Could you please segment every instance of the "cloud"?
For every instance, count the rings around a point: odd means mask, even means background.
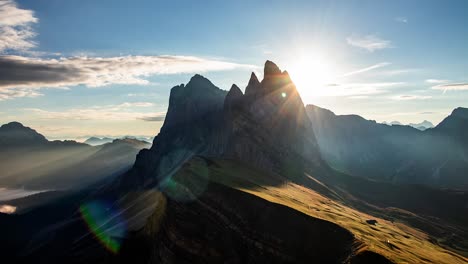
[[[165,114],[157,114],[159,115],[151,116],[147,116],[139,118],[140,120],[152,122],[160,122],[165,120]]]
[[[405,17],[396,17],[395,20],[397,22],[404,23],[408,23],[408,19]]]
[[[432,87],[432,89],[439,90],[443,90],[444,92],[449,91],[457,91],[468,90],[468,83],[451,83],[447,84],[443,84],[437,85]]]
[[[374,35],[369,35],[365,36],[351,36],[347,38],[346,39],[347,43],[352,46],[357,47],[368,50],[370,52],[375,52],[373,51],[389,48],[391,47],[391,41],[382,39]]]
[[[362,73],[370,71],[390,65],[392,63],[387,62],[383,62],[381,63],[380,63],[364,68],[343,74],[343,77],[346,77]]]
[[[0,101],[7,100],[12,98],[21,97],[32,97],[30,98],[36,97],[44,95],[35,90],[31,89],[26,89],[22,88],[16,89],[1,89],[0,87]]]
[[[126,102],[116,106],[122,108],[131,107],[149,107],[154,106],[154,104],[150,102]]]
[[[394,96],[390,97],[391,99],[396,100],[404,101],[409,100],[424,100],[432,98],[432,96],[413,95],[396,95],[398,96]]]
[[[126,102],[121,104],[101,106],[93,106],[85,108],[73,108],[61,111],[52,111],[36,108],[28,108],[22,109],[25,111],[36,116],[41,119],[62,120],[101,120],[112,121],[121,120],[119,121],[128,120],[145,120],[153,118],[156,116],[164,116],[166,112],[144,112],[138,111],[138,108],[149,107],[153,106],[153,103],[141,102],[136,102],[130,103]]]
[[[426,81],[427,83],[436,84],[440,84],[449,82],[449,80],[433,79],[427,79]]]
[[[422,70],[421,69],[409,68],[407,69],[401,69],[389,70],[380,72],[381,75],[388,76],[393,76],[405,74],[418,72]]]
[[[32,27],[33,24],[38,22],[38,20],[34,15],[33,11],[19,8],[15,2],[11,0],[2,0],[0,3],[0,53],[7,51],[17,51],[24,52],[36,46],[36,42],[32,40],[36,35]]]
[[[108,57],[64,57],[56,59],[33,58],[21,56],[6,55],[8,56],[0,56],[0,100],[25,96],[39,96],[37,90],[41,88],[60,88],[81,85],[88,87],[101,87],[114,84],[129,85],[146,85],[150,83],[146,78],[153,75],[163,75],[185,73],[198,73],[210,71],[221,71],[239,68],[253,69],[257,67],[250,65],[233,63],[219,60],[190,56],[173,56],[169,55],[155,56],[130,56]]]
[[[451,82],[450,80],[438,79],[428,79],[427,78],[426,83],[435,84],[437,85],[430,87],[435,90],[440,90],[444,91],[444,93],[451,90],[453,91],[457,91],[468,90],[468,83],[449,83]]]

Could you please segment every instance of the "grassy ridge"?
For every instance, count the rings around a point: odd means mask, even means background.
[[[187,174],[200,177],[255,195],[271,202],[281,204],[302,212],[308,215],[335,223],[351,231],[364,245],[358,251],[372,251],[380,254],[397,263],[466,263],[468,259],[442,247],[430,239],[429,235],[401,221],[391,221],[359,211],[338,201],[340,199],[331,199],[316,191],[288,181],[280,175],[263,172],[229,160],[209,160],[201,158],[195,158],[184,166],[174,177],[175,180],[185,178]],[[320,188],[327,189],[333,196],[334,190],[328,189],[323,183],[308,175]],[[377,225],[372,225],[365,222],[370,219],[377,220]]]

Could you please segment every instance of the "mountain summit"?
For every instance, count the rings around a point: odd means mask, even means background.
[[[139,186],[151,185],[169,176],[184,162],[196,155],[224,157],[245,162],[260,168],[272,171],[281,171],[291,167],[298,168],[305,166],[322,166],[322,161],[310,120],[306,114],[304,104],[287,71],[281,71],[277,65],[270,61],[266,61],[264,69],[264,79],[260,82],[254,73],[252,73],[244,95],[238,86],[234,84],[228,93],[216,87],[207,79],[199,75],[193,76],[188,84],[173,87],[170,94],[168,113],[160,133],[154,140],[152,149],[140,151],[134,167],[123,179],[125,186],[134,185],[137,181]]]
[[[44,144],[48,142],[46,138],[33,129],[24,126],[18,122],[11,122],[0,127],[0,147],[9,147],[28,146]]]

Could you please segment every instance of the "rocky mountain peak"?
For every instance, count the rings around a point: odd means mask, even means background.
[[[192,76],[187,86],[192,85],[208,84],[209,86],[213,85],[210,80],[209,80],[203,76],[199,74],[194,74],[196,75]]]
[[[8,123],[1,126],[2,129],[25,129],[27,128],[20,123],[15,121],[12,122]]]
[[[468,119],[468,108],[459,107],[455,109],[454,109],[451,115],[454,116],[455,116]]]
[[[265,63],[264,70],[264,78],[268,78],[268,77],[276,75],[281,74],[281,71],[277,65],[273,62],[269,60],[268,59]]]
[[[260,83],[254,73],[252,74],[246,92],[256,96],[244,96],[240,88],[234,84],[228,93],[219,89],[204,77],[196,74],[186,86],[176,86],[171,91],[169,107],[163,127],[154,141],[151,149],[143,151],[139,154],[133,171],[129,177],[137,177],[139,182],[150,182],[168,177],[176,168],[195,155],[205,155],[211,157],[224,157],[238,160],[265,170],[280,171],[289,167],[314,166],[322,166],[323,162],[321,158],[310,120],[307,116],[302,100],[287,72],[282,72],[272,61],[266,61],[265,66],[266,77]]]
[[[258,92],[260,88],[260,83],[257,77],[253,71],[251,74],[251,76],[247,86],[245,90],[245,94],[251,96],[249,95],[253,95],[257,93],[259,93]]]
[[[231,88],[227,94],[224,101],[224,111],[227,113],[231,113],[234,109],[236,107],[240,104],[243,96],[243,94],[239,87],[237,85],[233,84],[231,87]]]
[[[33,129],[24,126],[18,122],[11,122],[0,127],[0,145],[13,145],[11,146],[20,145],[31,145],[47,143],[49,141],[45,137]]]
[[[235,84],[233,84],[230,89],[226,96],[225,101],[228,99],[235,99],[239,98],[243,96],[243,94],[240,88]]]

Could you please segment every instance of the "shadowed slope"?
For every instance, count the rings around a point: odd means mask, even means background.
[[[468,132],[468,119],[466,115],[467,110],[463,108],[458,108],[435,128],[420,131],[409,126],[394,125],[390,126],[368,120],[356,115],[336,115],[331,111],[312,105],[307,105],[307,112],[312,121],[314,131],[324,158],[332,167],[347,173],[387,182],[409,184],[422,184],[440,188],[450,188],[468,190],[468,179],[465,175],[468,168],[468,144],[465,136]]]
[[[253,201],[243,203],[237,195],[223,195],[227,190],[216,192],[215,183],[249,193],[271,202],[280,204],[292,208],[310,216],[329,221],[349,230],[355,236],[359,243],[348,244],[348,258],[353,259],[356,254],[356,260],[369,261],[360,263],[378,263],[379,257],[370,253],[362,253],[369,251],[376,252],[396,262],[405,261],[411,263],[463,263],[467,259],[441,247],[430,240],[427,234],[396,218],[390,221],[387,217],[384,208],[373,207],[373,216],[350,207],[360,203],[366,203],[355,198],[354,202],[330,199],[324,190],[316,190],[290,182],[285,182],[281,175],[252,168],[236,161],[219,159],[194,158],[189,162],[167,182],[162,186],[162,190],[169,199],[169,204],[175,203],[180,212],[195,210],[195,204],[201,203],[205,206],[213,206],[215,211],[225,204],[233,201],[240,206],[253,203]],[[288,221],[286,215],[278,218],[268,218],[268,221],[284,223]],[[188,219],[202,219],[200,212],[198,217],[182,217],[177,220],[171,219],[171,223],[175,221],[192,221]],[[333,232],[321,235],[321,239],[333,239]],[[365,222],[369,219],[377,219],[377,226],[372,226]],[[263,219],[262,214],[251,212],[253,219]],[[313,238],[303,236],[294,238],[299,241],[305,241]],[[323,188],[328,189],[329,194],[335,192],[324,184]],[[263,207],[256,207],[258,212],[263,212]],[[287,236],[277,236],[277,239],[285,239]],[[332,246],[327,246],[331,250],[338,250]],[[315,254],[315,249],[311,249],[310,254]],[[326,254],[327,249],[319,249]],[[227,219],[236,219],[233,215]],[[341,197],[346,193],[339,193]],[[204,200],[212,196],[211,200]],[[275,182],[284,182],[276,185]],[[357,181],[363,181],[357,177]],[[308,243],[314,243],[311,239]],[[335,190],[340,192],[339,187]]]

